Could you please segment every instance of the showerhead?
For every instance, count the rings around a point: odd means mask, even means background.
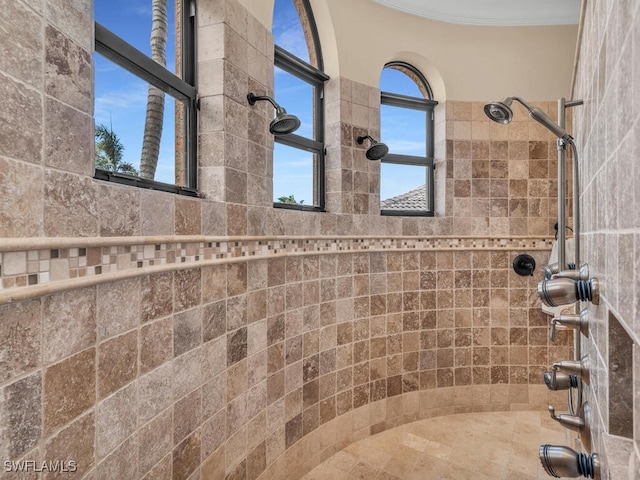
[[[294,115],[288,114],[284,108],[276,108],[276,118],[271,122],[269,130],[274,135],[284,135],[289,134],[293,132],[299,128],[300,124],[300,120]]]
[[[566,390],[570,388],[577,388],[579,384],[578,383],[578,377],[572,374],[568,374],[565,372],[555,372],[555,379],[553,371],[545,371],[543,375],[544,384],[545,383],[549,390],[555,391],[562,390]]]
[[[270,102],[276,110],[276,116],[270,124],[269,131],[274,135],[286,135],[292,133],[300,127],[300,120],[294,115],[287,113],[285,109],[278,104],[270,96],[257,96],[250,92],[247,96],[248,101],[250,105],[254,105],[256,101],[264,100]]]
[[[513,117],[513,113],[510,107],[512,101],[512,97],[507,97],[501,102],[491,102],[485,105],[484,108],[485,114],[492,120],[498,123],[507,124],[511,122]]]
[[[380,160],[388,154],[389,150],[388,146],[385,144],[377,141],[370,136],[366,135],[357,137],[357,143],[362,145],[365,139],[370,139],[370,145],[365,154],[368,160]]]
[[[546,473],[551,476],[557,478],[563,477],[574,478],[583,476],[587,478],[598,480],[600,479],[600,462],[597,454],[587,455],[583,453],[579,453],[568,447],[545,444],[540,446],[539,453],[539,457],[542,465]]]
[[[507,97],[500,102],[496,101],[486,104],[484,108],[485,114],[494,121],[503,124],[510,123],[513,117],[513,113],[510,106],[514,100],[520,103],[527,109],[529,116],[544,126],[559,138],[569,142],[573,142],[573,138],[561,127],[551,120],[545,112],[538,107],[534,107],[519,97]]]

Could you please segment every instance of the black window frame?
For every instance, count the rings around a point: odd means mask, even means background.
[[[312,44],[307,46],[315,49],[317,68],[277,45],[274,46],[274,66],[279,68],[305,82],[313,87],[314,117],[313,139],[294,134],[274,136],[274,142],[315,154],[314,176],[315,180],[314,191],[318,197],[318,203],[311,205],[304,205],[273,202],[273,207],[309,211],[326,211],[325,190],[325,162],[326,150],[324,142],[324,84],[331,78],[323,72],[323,62],[319,38],[311,6],[308,0],[300,0],[303,5],[311,35]],[[292,114],[296,113],[290,106],[286,106]]]
[[[198,196],[197,185],[197,118],[198,102],[196,82],[196,51],[195,0],[182,0],[181,13],[181,65],[182,79],[167,69],[114,33],[96,21],[95,26],[95,51],[131,73],[182,102],[185,107],[184,148],[184,185],[175,185],[116,172],[111,172],[96,168],[94,178],[121,184],[191,196]]]
[[[434,199],[434,171],[435,167],[434,158],[434,109],[438,102],[433,99],[432,89],[423,74],[415,67],[405,62],[388,62],[384,68],[393,68],[405,73],[409,72],[420,89],[428,98],[421,98],[381,91],[381,105],[424,111],[426,118],[426,153],[425,157],[419,156],[396,154],[389,152],[380,162],[385,163],[403,165],[426,166],[426,174],[425,183],[427,187],[427,196],[428,210],[385,210],[381,208],[381,215],[388,216],[412,216],[431,217],[435,216]]]

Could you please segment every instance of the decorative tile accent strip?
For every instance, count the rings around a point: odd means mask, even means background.
[[[433,250],[544,250],[552,248],[552,238],[528,237],[498,238],[488,237],[355,237],[273,238],[266,237],[262,239],[215,239],[211,241],[202,241],[102,246],[55,248],[55,239],[51,239],[53,248],[23,251],[11,251],[0,253],[0,291],[45,284],[58,281],[100,275],[153,266],[177,264],[192,264],[196,268],[199,262],[220,260],[227,261],[235,259],[262,258],[277,255],[368,252],[376,251]]]

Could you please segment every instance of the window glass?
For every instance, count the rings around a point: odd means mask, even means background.
[[[391,92],[414,97],[423,98],[424,97],[415,81],[403,72],[394,68],[384,68],[381,75],[380,84],[380,88],[382,91]]]
[[[381,197],[384,207],[384,202],[412,191],[420,187],[424,186],[427,178],[427,167],[420,165],[405,165],[401,164],[381,163],[381,179],[385,179],[381,183]],[[408,207],[412,207],[406,209],[412,209],[418,206],[415,201],[418,194],[412,194],[410,200],[402,202]],[[398,201],[395,204],[396,208],[399,204]],[[420,206],[427,206],[423,202]]]
[[[146,55],[151,57],[151,33],[153,20],[152,15],[152,0],[94,0],[95,10],[95,21],[99,23]],[[165,49],[166,55],[166,69],[179,76],[180,69],[176,69],[176,0],[166,0],[166,8],[166,45]]]
[[[95,68],[95,101],[94,114],[96,129],[96,168],[109,171],[139,176],[146,116],[149,84],[98,54],[94,54]],[[153,180],[165,183],[183,185],[183,178],[176,178],[176,105],[183,109],[182,102],[175,100],[170,94],[164,94],[164,110],[162,118],[161,138],[156,169]],[[120,145],[120,155],[115,156],[104,143],[105,136],[112,142]],[[184,137],[182,122],[178,122],[178,137]],[[177,157],[182,159],[182,150]],[[128,164],[132,167],[124,169]]]
[[[314,174],[315,154],[296,148],[290,147],[280,143],[275,143],[274,148],[274,179],[273,188],[274,202],[303,205],[316,205],[314,187],[315,182]]]
[[[276,101],[290,113],[294,114],[300,119],[301,124],[295,134],[309,138],[315,138],[314,125],[314,86],[278,67],[275,67],[274,74],[274,89],[276,93]]]
[[[309,50],[298,12],[292,0],[275,0],[273,22],[272,32],[274,36],[274,43],[285,50],[308,63],[311,63],[310,60]]]
[[[426,156],[426,116],[424,111],[415,110],[404,108],[391,106],[382,104],[380,109],[381,121],[381,140],[388,145],[391,152],[397,154],[420,156]]]

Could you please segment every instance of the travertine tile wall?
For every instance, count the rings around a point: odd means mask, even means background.
[[[573,97],[585,100],[584,106],[574,109],[575,132],[581,156],[579,163],[581,171],[581,206],[583,213],[583,259],[590,264],[593,274],[601,281],[602,301],[599,307],[590,306],[591,337],[583,340],[583,351],[589,354],[596,373],[587,394],[595,414],[595,449],[606,461],[608,479],[640,479],[640,325],[637,318],[640,313],[640,277],[638,273],[640,250],[639,182],[640,126],[640,3],[629,0],[616,2],[599,1],[586,3],[582,40]],[[633,362],[627,363],[624,358],[624,351],[633,348]],[[634,427],[628,429],[621,425],[621,413],[627,424],[633,422]]]
[[[199,199],[187,198],[93,181],[92,111],[92,2],[14,0],[2,3],[0,42],[11,47],[0,60],[0,204],[0,236],[26,246],[2,250],[2,267],[4,298],[36,288],[49,262],[50,279],[59,286],[90,268],[92,241],[113,237],[136,237],[105,244],[112,282],[83,285],[0,306],[0,459],[5,460],[74,460],[83,478],[205,478],[297,478],[320,460],[355,439],[416,418],[473,410],[543,408],[550,397],[539,376],[551,360],[571,356],[568,336],[551,345],[533,288],[538,278],[517,277],[509,267],[515,253],[532,253],[540,266],[546,263],[548,249],[484,248],[488,234],[510,241],[521,234],[525,245],[548,240],[553,219],[552,147],[548,135],[516,111],[518,126],[493,126],[479,114],[482,103],[441,102],[436,137],[439,218],[379,217],[379,168],[354,141],[360,133],[379,134],[377,89],[336,77],[327,86],[328,212],[321,214],[274,209],[271,205],[271,137],[267,134],[270,111],[266,104],[246,105],[246,92],[271,93],[273,45],[270,33],[234,0],[198,2],[200,117]],[[215,264],[189,266],[116,280],[115,274],[147,267],[142,238],[162,235],[166,244],[178,244],[184,236],[281,236],[406,235],[404,251],[292,255],[284,252],[267,259],[244,258],[241,253]],[[467,247],[412,252],[412,235],[467,235],[479,238]],[[65,250],[59,237],[75,237],[77,251],[55,260],[53,252]],[[51,238],[49,246],[29,249],[29,239]],[[185,252],[185,260],[199,262],[195,254]]]
[[[514,114],[513,121],[507,125],[498,124],[490,120],[483,112],[484,102],[446,102],[447,174],[447,210],[453,218],[453,230],[456,234],[529,235],[553,235],[557,216],[557,158],[556,139],[548,130],[530,119],[525,109],[517,103],[513,105]],[[553,118],[557,118],[557,102],[538,102],[533,105],[542,109]]]

